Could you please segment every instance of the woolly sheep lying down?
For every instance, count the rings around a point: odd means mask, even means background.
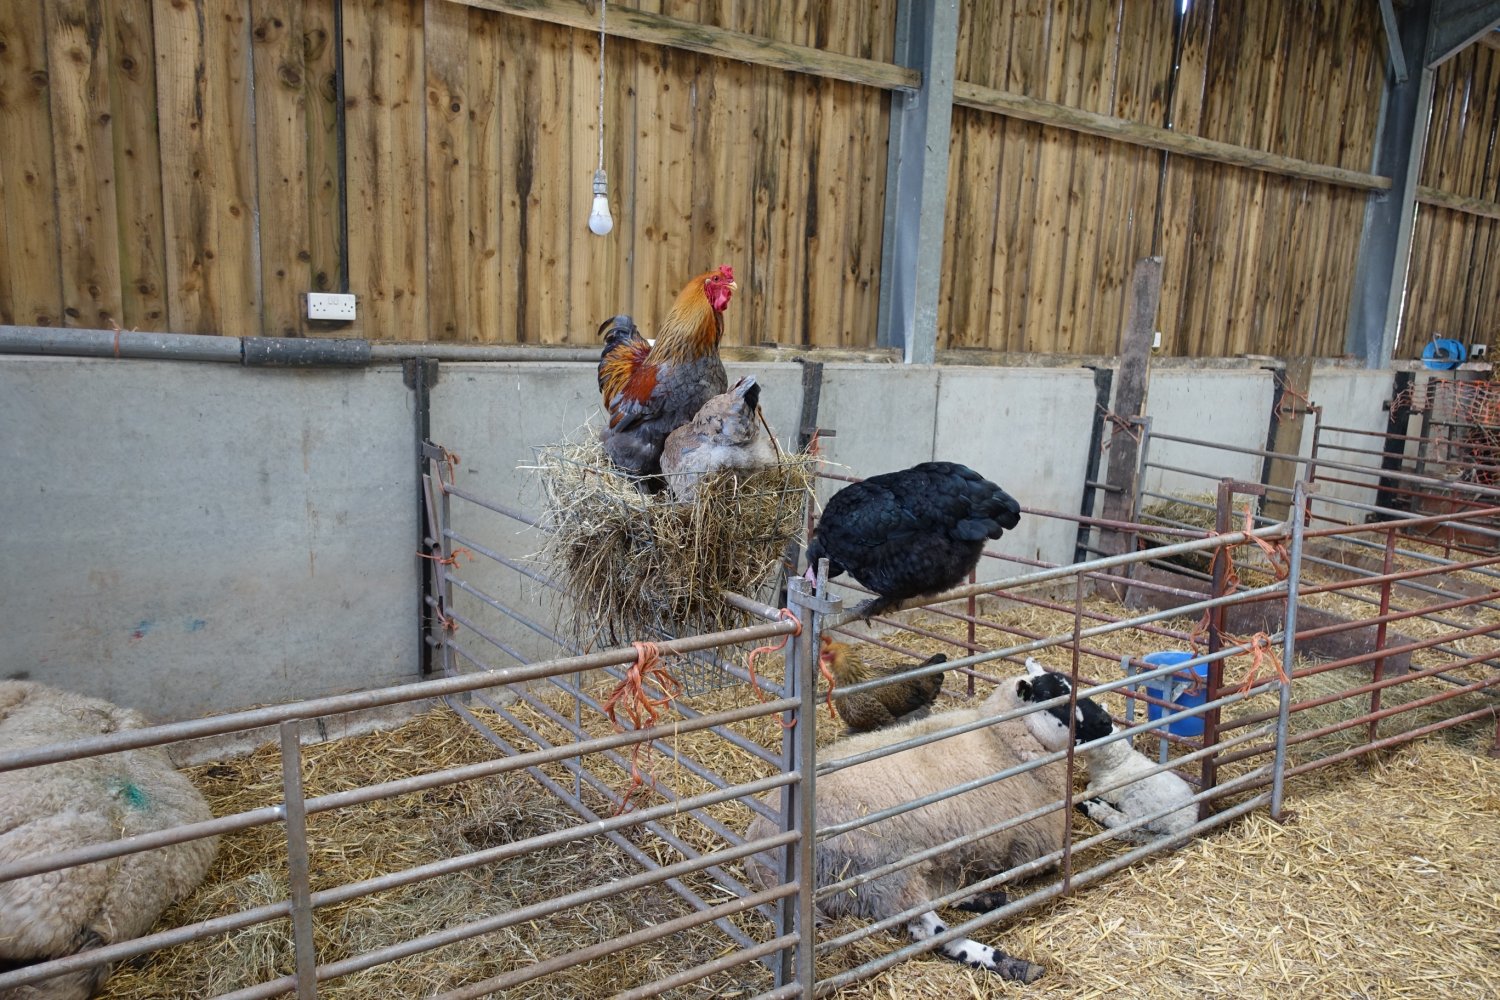
[[[1076,807],[1106,829],[1115,829],[1147,816],[1155,817],[1118,835],[1119,840],[1142,843],[1181,833],[1197,822],[1197,806],[1191,803],[1193,788],[1171,770],[1150,774],[1158,765],[1131,747],[1127,738],[1104,744],[1080,747],[1090,781],[1083,800]],[[1080,744],[1118,731],[1105,710],[1090,698],[1080,698],[1077,705],[1084,721],[1077,729]],[[1025,717],[1032,734],[1049,750],[1060,750],[1067,746],[1067,726],[1045,712]],[[1026,664],[1029,674],[1041,676],[1044,669],[1032,658]],[[1066,694],[1068,679],[1060,675],[1047,675],[1059,677]]]
[[[1012,719],[820,776],[815,785],[817,822],[820,827],[842,823],[1036,759],[1047,752],[1021,719]],[[815,849],[815,882],[820,888],[1064,798],[1066,772],[1058,761],[819,842]],[[819,918],[850,916],[879,920],[1062,849],[1065,816],[1057,809],[1006,830],[819,901]],[[911,738],[996,715],[1069,692],[1064,677],[1008,678],[982,703],[846,738],[821,751],[825,760],[845,758]],[[964,937],[941,945],[942,955],[1011,979],[1030,983],[1044,973],[1040,966]],[[755,855],[746,862],[750,879],[765,888],[778,883],[780,867],[766,854]],[[907,922],[912,940],[926,940],[948,929],[930,909]],[[962,908],[984,911],[1003,902],[1003,892],[975,894]],[[747,839],[759,839],[776,833],[775,823],[758,814],[747,829]],[[1045,711],[1058,714],[1065,728],[1067,704]],[[775,808],[779,793],[769,793],[764,799]],[[1091,739],[1103,734],[1080,732],[1080,737]]]
[[[174,769],[162,748],[145,748],[0,773],[0,864],[151,832],[212,817],[205,800],[188,779]],[[200,884],[216,854],[216,839],[207,838],[83,866],[0,883],[0,973],[145,933],[164,909]],[[148,725],[138,712],[27,681],[4,681],[0,683],[0,752],[53,744]],[[97,993],[109,975],[104,966],[0,991],[0,1000],[82,1000]]]

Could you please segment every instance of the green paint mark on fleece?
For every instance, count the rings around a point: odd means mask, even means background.
[[[122,797],[127,805],[133,809],[143,811],[150,807],[150,800],[146,793],[131,781],[127,780],[118,780],[112,784],[111,793]]]

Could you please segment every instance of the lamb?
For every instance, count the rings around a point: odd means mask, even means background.
[[[210,819],[208,804],[187,778],[174,769],[162,748],[145,748],[0,773],[0,864]],[[0,973],[143,934],[167,906],[186,895],[202,881],[217,851],[216,838],[207,838],[73,868],[0,883]],[[0,681],[0,750],[16,750],[146,726],[146,720],[135,711],[32,682]],[[84,1000],[98,992],[108,976],[108,967],[103,966],[0,992],[2,1000]]]
[[[1120,828],[1140,818],[1162,813],[1149,821],[1117,835],[1119,839],[1137,844],[1181,834],[1197,822],[1197,807],[1190,802],[1194,794],[1191,785],[1170,770],[1148,775],[1157,765],[1131,747],[1128,739],[1121,739],[1081,748],[1089,779],[1085,800],[1076,807],[1106,829]],[[1078,708],[1086,722],[1078,727],[1078,742],[1082,744],[1119,731],[1103,708],[1090,698],[1079,698]],[[1030,731],[1047,750],[1061,750],[1067,745],[1067,729],[1054,717],[1042,712],[1025,718]],[[1067,693],[1068,678],[1046,673],[1036,661],[1028,658],[1027,669],[1034,676],[1060,679]]]
[[[1020,719],[1012,719],[820,776],[815,783],[817,825],[839,824],[1034,760],[1047,752]],[[824,840],[815,847],[815,883],[820,887],[882,866],[984,827],[1039,808],[1064,797],[1065,770],[1060,762],[1052,762],[1002,780]],[[853,916],[879,920],[1062,849],[1065,817],[1056,809],[1008,829],[818,901],[819,919]],[[842,759],[908,739],[1004,713],[1041,700],[1031,677],[1002,680],[994,693],[976,707],[953,710],[844,739],[827,748],[825,759]],[[1043,967],[964,937],[940,945],[942,955],[1015,981],[1033,982],[1044,973]],[[759,854],[747,862],[749,878],[765,888],[778,883],[777,866],[767,854]],[[907,922],[912,940],[926,940],[948,929],[930,909]],[[972,895],[963,908],[985,910],[1004,901],[1003,893]],[[746,833],[753,840],[774,834],[775,823],[757,815]],[[1066,716],[1066,705],[1048,710]]]

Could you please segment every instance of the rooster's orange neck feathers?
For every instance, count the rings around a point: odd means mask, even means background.
[[[723,326],[722,314],[713,309],[704,288],[705,282],[720,272],[716,269],[693,278],[682,290],[658,328],[655,345],[652,350],[651,361],[681,363],[716,351],[722,334]]]

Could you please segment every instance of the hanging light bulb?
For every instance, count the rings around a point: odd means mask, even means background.
[[[588,221],[589,230],[600,237],[606,235],[614,228],[607,195],[607,184],[605,171],[601,168],[595,171],[593,182],[593,198],[591,211]]]

